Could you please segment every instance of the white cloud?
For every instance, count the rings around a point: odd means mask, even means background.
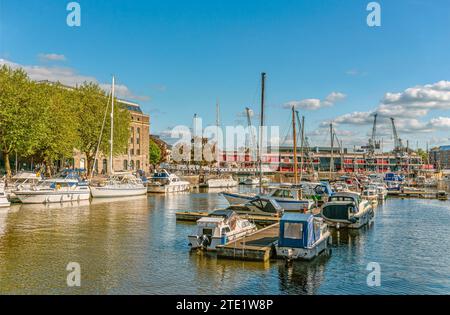
[[[66,57],[62,54],[50,53],[44,54],[42,53],[38,55],[39,59],[43,61],[65,61],[66,59]]]
[[[39,81],[44,81],[46,80],[54,82],[59,82],[68,86],[76,86],[81,84],[84,82],[91,82],[98,83],[103,90],[109,92],[111,88],[111,83],[99,83],[98,81],[95,77],[78,74],[74,69],[66,67],[60,67],[52,66],[50,67],[34,65],[21,65],[5,59],[0,59],[0,65],[5,64],[13,68],[20,68],[24,69],[32,80]],[[122,84],[116,84],[115,87],[117,97],[121,98],[145,101],[149,99],[147,96],[141,96],[133,94],[127,86]]]
[[[317,110],[324,107],[331,107],[337,102],[345,99],[346,95],[340,92],[332,92],[323,100],[315,98],[304,99],[299,101],[292,101],[288,102],[283,105],[284,108],[293,108],[291,107],[299,108],[307,110]]]

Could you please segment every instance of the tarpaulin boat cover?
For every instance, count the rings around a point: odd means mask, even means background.
[[[320,228],[316,227],[314,223],[314,217],[312,214],[290,213],[285,213],[282,217],[280,221],[280,233],[279,237],[278,246],[282,247],[299,248],[306,248],[312,246],[320,237]]]

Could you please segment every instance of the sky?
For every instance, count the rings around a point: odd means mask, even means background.
[[[176,125],[191,125],[194,113],[202,117],[204,125],[215,124],[216,101],[220,104],[221,125],[246,125],[245,106],[254,110],[253,124],[258,124],[260,84],[260,72],[266,72],[266,125],[280,126],[281,138],[289,133],[291,105],[306,117],[305,130],[313,145],[329,144],[328,124],[332,122],[340,140],[348,147],[364,145],[371,132],[374,112],[378,113],[378,136],[388,149],[392,144],[392,130],[389,117],[394,117],[400,137],[413,148],[450,144],[450,2],[445,0],[413,0],[377,1],[381,7],[381,26],[369,28],[367,21],[369,1],[353,0],[183,0],[132,0],[79,0],[81,26],[69,27],[66,22],[68,0],[0,0],[0,63],[24,68],[32,79],[58,81],[72,86],[87,80],[97,82],[108,90],[112,74],[116,77],[118,96],[139,103],[144,111],[151,115],[151,133],[164,135]]]

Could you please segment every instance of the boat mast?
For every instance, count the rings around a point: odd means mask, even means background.
[[[296,132],[295,113],[295,108],[296,107],[292,106],[292,114],[293,134],[293,147],[294,167],[294,184],[297,185],[298,183],[298,170],[297,151],[297,141]]]
[[[263,136],[264,116],[264,112],[265,90],[265,79],[266,73],[262,72],[261,75],[261,103],[260,122],[260,126],[259,143],[260,141],[258,158],[259,166],[259,192],[262,193],[262,154]]]
[[[330,124],[330,129],[331,147],[330,165],[329,170],[329,177],[330,181],[332,179],[332,175],[334,160],[333,158],[334,144],[333,126],[331,122]]]
[[[114,95],[115,83],[115,79],[113,75],[112,80],[111,99],[111,112],[110,116],[111,124],[110,122],[111,127],[110,134],[110,175],[113,175],[113,140],[114,120]]]
[[[216,164],[218,170],[220,166],[219,155],[219,135],[220,117],[220,109],[219,100],[217,97],[216,104],[216,143],[215,147],[216,159],[217,159]]]
[[[300,183],[302,180],[303,175],[303,171],[304,157],[303,159],[304,151],[304,129],[305,117],[303,116],[302,115],[301,133],[301,150],[300,152],[301,156],[300,173]]]

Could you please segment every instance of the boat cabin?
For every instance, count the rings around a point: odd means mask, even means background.
[[[313,214],[290,213],[285,213],[280,220],[280,225],[278,247],[301,248],[311,248],[315,242],[321,238],[321,225],[320,218],[315,218]]]
[[[230,205],[226,210],[231,210],[239,213],[243,213],[250,214],[248,213],[259,214],[272,215],[276,216],[280,216],[283,214],[284,210],[278,203],[277,201],[271,198],[266,198],[258,196],[244,204],[238,205]]]

